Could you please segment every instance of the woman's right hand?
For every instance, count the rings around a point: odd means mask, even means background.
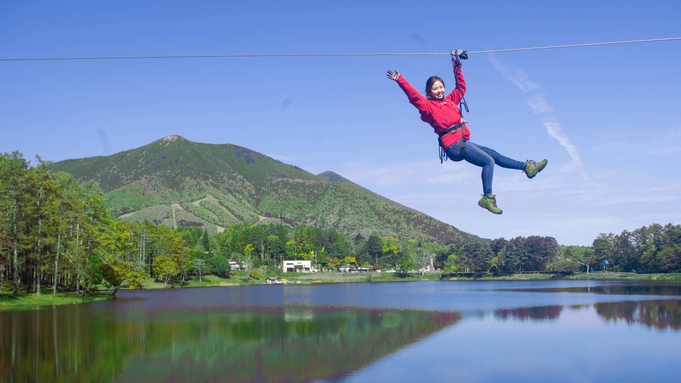
[[[396,81],[398,80],[400,76],[399,72],[395,71],[394,73],[392,70],[388,70],[387,73],[387,77],[392,80]]]

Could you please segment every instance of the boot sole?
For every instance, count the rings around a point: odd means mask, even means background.
[[[544,169],[548,163],[548,160],[546,164],[545,164],[541,167],[531,176],[530,175],[526,173],[527,177],[530,179],[534,178],[534,177]]]
[[[503,212],[500,208],[500,211],[499,212],[495,212],[491,210],[486,206],[480,203],[478,203],[479,206],[484,209],[487,210],[492,213],[497,215],[501,215]]]

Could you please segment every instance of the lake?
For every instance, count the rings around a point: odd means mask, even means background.
[[[116,301],[46,308],[30,311],[0,312],[0,382],[417,382],[612,382],[679,381],[681,369],[681,284],[672,282],[592,281],[539,281],[360,283],[305,285],[269,285],[137,291],[121,291]]]

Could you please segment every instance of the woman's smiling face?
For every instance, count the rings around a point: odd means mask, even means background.
[[[444,97],[445,91],[444,84],[440,81],[435,81],[432,85],[428,93],[429,96],[433,98],[441,99]]]

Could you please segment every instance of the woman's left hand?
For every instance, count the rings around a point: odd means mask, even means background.
[[[399,72],[395,71],[394,73],[392,70],[388,70],[387,73],[387,77],[392,80],[396,81],[398,80],[400,76]]]

